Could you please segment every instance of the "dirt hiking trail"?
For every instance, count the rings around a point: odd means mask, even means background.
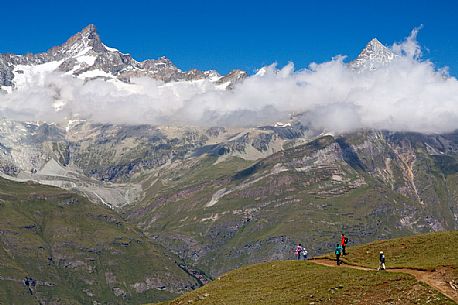
[[[391,272],[397,272],[409,274],[415,277],[419,281],[424,283],[434,288],[439,291],[446,296],[454,301],[458,304],[458,289],[453,283],[445,281],[444,272],[445,268],[432,271],[425,271],[413,269],[405,268],[387,268],[386,271]],[[369,268],[361,266],[354,265],[350,265],[343,262],[340,266],[337,266],[334,260],[323,258],[318,258],[308,260],[313,263],[330,267],[349,268],[360,270],[369,271],[377,271],[377,269]]]

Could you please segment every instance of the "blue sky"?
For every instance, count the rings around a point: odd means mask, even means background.
[[[102,39],[107,45],[132,54],[138,60],[166,55],[180,68],[216,69],[223,73],[239,67],[252,73],[256,68],[275,62],[282,65],[292,60],[298,68],[305,67],[312,61],[323,62],[340,53],[354,58],[371,38],[376,37],[382,42],[389,45],[406,37],[413,28],[422,24],[423,28],[418,38],[425,50],[424,56],[440,67],[449,65],[451,74],[458,75],[458,17],[458,1],[397,1],[385,0],[369,5],[369,1],[247,1],[170,0],[166,1],[37,1],[33,4],[16,1],[3,1],[1,18],[2,36],[0,40],[0,52],[22,53],[44,51],[53,46],[61,43],[91,22],[95,24]]]

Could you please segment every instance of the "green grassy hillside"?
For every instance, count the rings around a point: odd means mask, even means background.
[[[344,267],[330,267],[319,265],[313,262],[278,261],[253,265],[229,272],[207,285],[165,304],[173,305],[184,304],[344,304],[457,304],[424,282],[417,281],[412,275],[396,272],[382,272],[359,270]],[[349,248],[349,254],[345,260],[349,263],[377,268],[378,252],[382,249],[386,253],[388,267],[423,269],[447,268],[441,271],[441,280],[458,282],[458,257],[453,250],[458,238],[457,231],[421,235],[378,242]],[[421,255],[421,245],[429,245],[429,249],[424,248]]]
[[[153,300],[165,300],[198,286],[198,282],[175,264],[176,258],[168,254],[159,246],[152,243],[110,209],[89,202],[84,198],[60,189],[29,183],[17,183],[0,179],[0,304],[91,304],[136,304]],[[38,282],[31,294],[21,281],[28,275]]]
[[[417,282],[412,276],[398,273],[376,272],[354,270],[346,268],[336,268],[321,266],[308,262],[282,261],[249,266],[228,273],[211,283],[197,290],[164,304],[174,305],[184,304],[321,304],[455,304],[454,302],[424,284]]]
[[[409,268],[425,270],[433,270],[442,267],[449,267],[454,270],[458,280],[458,231],[449,231],[447,232],[438,232],[388,240],[376,241],[365,245],[361,245],[347,248],[349,255],[344,258],[344,261],[350,264],[374,268],[378,267],[378,262],[377,258],[381,250],[385,253],[388,268]],[[328,255],[329,259],[334,257],[332,255]]]

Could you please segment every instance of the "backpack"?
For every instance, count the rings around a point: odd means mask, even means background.
[[[345,244],[347,244],[349,240],[346,236],[344,240]]]
[[[336,248],[335,253],[336,255],[340,254],[340,249],[338,248]]]

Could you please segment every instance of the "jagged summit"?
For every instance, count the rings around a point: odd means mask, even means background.
[[[95,25],[91,24],[87,26],[81,31],[69,38],[65,44],[66,45],[72,44],[76,42],[82,42],[86,43],[101,42],[100,37],[97,32]]]
[[[219,79],[218,82],[222,84],[224,83],[228,83],[229,81],[230,85],[229,84],[228,89],[233,89],[235,84],[236,84],[242,81],[246,78],[248,77],[248,75],[245,71],[237,69],[230,71],[227,75]]]
[[[72,36],[62,45],[51,48],[48,52],[51,56],[68,56],[76,56],[82,52],[87,53],[91,49],[95,52],[104,52],[108,51],[104,44],[101,41],[100,37],[97,32],[96,27],[92,24],[90,24],[81,31],[77,33]]]
[[[370,41],[367,45],[367,46],[371,45],[372,46],[382,46],[383,48],[383,44],[375,37],[374,38],[370,40]]]
[[[70,40],[75,39],[79,39],[79,38],[83,39],[94,40],[100,40],[100,38],[97,32],[97,30],[94,24],[89,24],[79,32],[68,39]]]
[[[163,56],[158,59],[148,59],[140,62],[135,60],[128,54],[121,53],[117,49],[106,46],[101,39],[94,24],[90,24],[83,29],[69,38],[65,43],[51,48],[46,52],[35,54],[18,55],[10,54],[0,54],[0,93],[11,92],[28,86],[38,74],[42,76],[47,73],[59,72],[86,80],[98,78],[129,83],[132,77],[147,77],[165,82],[190,81],[205,79],[215,82],[222,78],[215,70],[203,71],[195,69],[184,71],[175,66],[169,58]],[[218,83],[222,89],[229,88],[240,78],[231,76]]]
[[[369,41],[365,47],[354,61],[350,63],[350,67],[356,70],[360,71],[371,70],[375,70],[378,68],[391,62],[396,56],[392,51],[381,43],[377,38],[373,38],[373,39]]]
[[[89,34],[93,34],[97,35],[96,26],[94,24],[90,24],[86,26],[81,32],[81,33],[86,34],[86,33]]]
[[[368,43],[361,53],[364,57],[364,54],[371,56],[371,55],[378,56],[382,56],[385,54],[392,54],[391,50],[389,49],[380,42],[377,38],[372,38]]]

